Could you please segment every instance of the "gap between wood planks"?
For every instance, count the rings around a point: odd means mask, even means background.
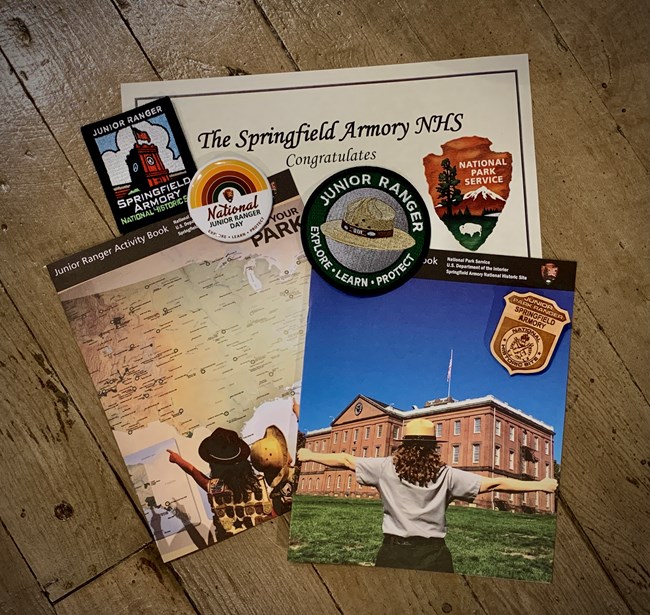
[[[343,615],[344,615],[344,612],[330,589],[328,585],[322,577],[316,565],[312,564],[311,563],[311,567],[314,571],[320,581],[323,585],[326,591],[330,597],[336,609]]]
[[[296,71],[300,71],[301,70],[297,62],[293,57],[288,48],[285,44],[280,35],[268,16],[259,3],[258,0],[252,0],[252,2],[258,11],[260,15],[269,28],[271,32],[278,42]]]
[[[568,43],[564,38],[550,15],[543,4],[543,0],[535,0],[548,19],[552,26],[555,32],[556,40],[558,44],[561,42],[562,48],[568,51],[587,80],[594,90],[600,100],[600,95],[595,84],[586,72],[578,57],[574,53]],[[624,139],[645,171],[649,171],[644,162],[637,152],[634,146],[629,140],[619,125],[607,104],[603,101],[603,105],[615,125],[617,131]],[[608,68],[611,76],[610,56],[605,52],[608,62]]]
[[[581,524],[577,519],[571,508],[565,500],[558,489],[557,496],[557,500],[561,503],[562,507],[565,511],[587,547],[598,563],[619,597],[632,614],[635,611],[626,598],[624,594],[617,585],[615,580],[608,570],[602,558],[584,530]]]
[[[162,78],[160,74],[156,68],[137,37],[135,35],[127,18],[123,14],[119,5],[119,3],[114,0],[110,0],[116,10],[119,17],[122,21],[146,60],[149,65],[160,81]]]
[[[34,571],[24,556],[9,530],[2,519],[0,517],[0,525],[14,546],[20,558],[21,558],[27,569],[32,576],[34,580],[42,595],[45,596],[50,604],[52,603],[47,592],[41,585],[38,581],[38,579]],[[3,288],[2,287],[2,291],[9,296]]]

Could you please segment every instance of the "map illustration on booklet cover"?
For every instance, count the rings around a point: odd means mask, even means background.
[[[312,274],[303,376],[300,428],[305,437],[297,454],[300,475],[292,512],[289,560],[297,562],[339,563],[450,572],[538,581],[551,581],[555,541],[557,481],[560,473],[576,265],[572,262],[430,250],[421,269],[400,287],[384,295],[369,297],[351,296]]]
[[[187,214],[168,219],[49,265],[50,273],[129,472],[142,509],[165,562],[223,540],[290,509],[294,485],[297,421],[310,267],[302,251],[298,226],[303,205],[288,170],[269,178],[275,196],[269,225],[243,243],[225,244],[201,234]]]

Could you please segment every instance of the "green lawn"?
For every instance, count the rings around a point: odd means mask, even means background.
[[[456,572],[471,575],[494,576],[536,581],[551,581],[555,529],[555,516],[549,515],[521,514],[471,508],[450,506],[447,512],[448,534],[446,540],[452,554]],[[382,518],[382,506],[380,500],[351,499],[313,496],[294,496],[289,559],[296,562],[347,563],[372,566],[382,540],[381,524]]]

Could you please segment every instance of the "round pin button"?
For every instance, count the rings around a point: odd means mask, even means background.
[[[273,197],[270,184],[264,173],[254,165],[242,159],[229,157],[216,159],[201,167],[191,180],[188,191],[188,208],[191,217],[202,232],[219,241],[230,243],[242,241],[249,238],[264,227],[270,216],[273,205]]]

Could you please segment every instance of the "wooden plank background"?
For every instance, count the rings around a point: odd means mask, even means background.
[[[650,413],[649,327],[650,2],[631,0],[401,0],[317,2],[313,0],[199,0],[11,1],[0,4],[0,103],[2,111],[0,162],[0,393],[0,612],[9,614],[162,613],[473,613],[644,613],[650,603]],[[439,574],[333,566],[288,565],[288,519],[276,519],[229,542],[163,565],[142,520],[120,456],[44,266],[54,260],[118,235],[117,230],[79,131],[81,125],[120,111],[120,82],[332,68],[528,52],[530,61],[544,255],[579,261],[554,579],[550,585]]]

